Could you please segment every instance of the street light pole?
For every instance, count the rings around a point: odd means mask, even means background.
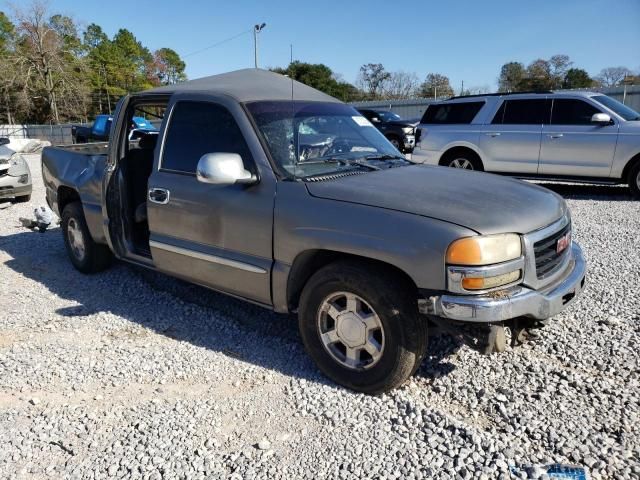
[[[258,68],[258,34],[266,25],[266,23],[261,23],[263,24],[258,24],[254,25],[253,34],[254,32],[254,64],[255,68]]]

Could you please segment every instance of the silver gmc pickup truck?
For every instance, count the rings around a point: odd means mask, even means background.
[[[253,68],[128,95],[117,106],[108,143],[44,149],[42,166],[48,204],[61,216],[64,240],[71,262],[80,272],[91,273],[107,268],[112,256],[238,297],[282,313],[296,312],[304,345],[323,373],[341,385],[368,393],[382,392],[401,385],[418,367],[426,352],[428,329],[453,332],[481,352],[503,351],[510,335],[514,345],[576,299],[585,283],[585,261],[580,247],[571,240],[571,216],[564,201],[555,193],[517,180],[481,173],[413,164],[406,160],[375,127],[353,108],[291,79]],[[134,116],[161,122],[161,128],[132,142],[128,134]]]

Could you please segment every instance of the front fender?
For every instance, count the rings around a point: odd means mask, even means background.
[[[289,272],[297,257],[305,252],[314,250],[327,251],[362,257],[385,263],[399,269],[412,279],[418,288],[430,290],[442,290],[446,287],[445,270],[445,254],[448,247],[455,239],[476,233],[468,229],[443,221],[403,212],[357,204],[313,197],[308,194],[304,185],[296,182],[281,182],[279,186],[276,201],[274,224],[274,244],[273,299],[275,308],[280,311],[287,303],[287,286]]]

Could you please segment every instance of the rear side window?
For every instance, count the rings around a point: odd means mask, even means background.
[[[512,100],[505,100],[496,113],[491,123],[496,124],[539,125],[548,123],[550,114],[551,102],[546,99],[516,99]]]
[[[461,102],[459,103],[451,103],[445,104],[429,105],[422,118],[421,123],[426,124],[470,124],[484,104],[484,102]]]
[[[237,153],[243,158],[246,169],[251,163],[249,149],[240,129],[232,115],[225,107],[212,103],[184,101],[176,104],[171,115],[163,150],[162,169],[182,173],[195,174],[198,160],[206,153]]]
[[[584,101],[576,99],[554,99],[553,104],[553,109],[552,113],[551,124],[560,125],[590,125],[592,116],[597,113],[602,113],[597,108]]]

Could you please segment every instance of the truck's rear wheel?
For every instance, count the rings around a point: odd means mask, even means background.
[[[84,273],[95,273],[103,270],[108,267],[111,261],[112,257],[110,250],[105,245],[97,244],[92,238],[88,229],[82,208],[79,202],[74,202],[65,206],[62,215],[62,229],[65,246],[70,259],[75,268]]]
[[[404,288],[404,281],[389,282],[389,271],[353,262],[336,262],[323,268],[311,277],[302,293],[299,309],[299,327],[305,347],[322,372],[337,383],[357,391],[374,394],[384,392],[399,386],[417,369],[425,353],[427,340],[426,321],[419,319],[415,295],[410,294],[411,288]]]
[[[635,165],[629,170],[628,182],[629,188],[632,195],[636,198],[640,199],[640,160],[635,163]]]

